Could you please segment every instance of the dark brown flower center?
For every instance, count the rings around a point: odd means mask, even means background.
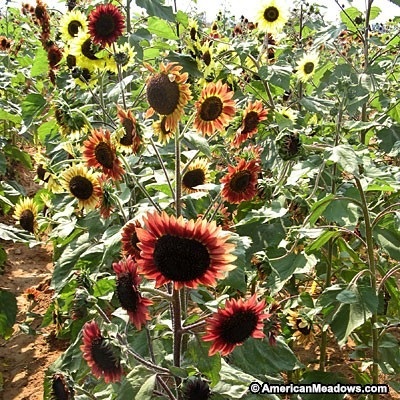
[[[222,101],[219,97],[215,96],[211,96],[211,97],[206,98],[201,106],[200,115],[201,119],[205,121],[213,121],[217,119],[221,114],[223,109],[223,105]]]
[[[313,62],[308,62],[304,65],[303,69],[306,74],[311,74],[314,70],[315,66]]]
[[[204,169],[198,168],[196,169],[190,170],[185,173],[182,179],[182,182],[185,187],[191,189],[199,185],[203,185],[205,182],[205,174],[203,170]]]
[[[132,233],[130,240],[130,242],[133,248],[140,253],[140,250],[138,246],[139,240],[135,229],[135,232]]]
[[[124,273],[118,275],[116,290],[118,298],[123,309],[132,312],[136,312],[140,299],[140,295],[136,289],[131,275],[130,273]]]
[[[91,347],[91,355],[95,364],[105,373],[112,373],[118,371],[120,368],[120,364],[118,360],[114,354],[112,349],[109,344],[107,344],[103,337],[99,337],[92,340]]]
[[[187,282],[202,277],[207,271],[210,265],[211,260],[206,246],[194,239],[189,239],[167,234],[158,239],[156,243],[153,255],[154,259],[154,263],[162,275],[171,280],[179,282]]]
[[[197,32],[195,28],[193,26],[190,30],[190,34],[191,40],[195,41],[196,39]]]
[[[203,54],[202,58],[204,62],[207,65],[205,66],[209,66],[211,62],[211,55],[209,51],[208,50]]]
[[[72,20],[68,25],[68,33],[73,37],[77,36],[78,33],[80,28],[82,28],[82,24],[78,21],[76,20]]]
[[[244,120],[244,127],[242,131],[241,130],[241,134],[247,134],[257,128],[259,122],[259,118],[258,113],[254,111],[250,111],[246,116]]]
[[[63,378],[58,375],[53,376],[52,387],[53,395],[55,400],[69,400],[73,397],[70,397],[71,393]]]
[[[47,182],[49,181],[49,177],[46,177],[47,170],[43,167],[43,164],[39,164],[36,171],[39,179],[45,182]]]
[[[304,322],[302,318],[297,318],[296,320],[296,324],[297,330],[301,332],[302,334],[307,336],[310,334],[311,330],[311,328],[310,324],[307,323],[305,326],[301,326],[304,325]]]
[[[22,228],[27,231],[33,233],[34,233],[34,227],[35,217],[32,211],[28,209],[26,209],[21,213],[19,221]]]
[[[286,135],[282,140],[282,144],[278,151],[280,155],[283,159],[289,159],[298,155],[301,145],[301,144],[300,140],[298,136],[294,134],[289,134],[291,135]]]
[[[111,14],[107,13],[103,13],[96,19],[95,24],[95,26],[96,36],[103,37],[101,38],[106,38],[114,35],[115,34],[116,26],[116,22],[115,17]]]
[[[210,389],[208,383],[204,381],[200,378],[196,378],[195,380],[192,380],[186,383],[186,384],[183,391],[184,393],[184,399],[187,400],[208,400],[210,397]]]
[[[243,171],[239,171],[233,175],[229,183],[229,185],[230,189],[234,192],[239,193],[245,192],[248,187],[251,180],[251,175],[250,171],[246,170],[241,170]]]
[[[76,197],[81,200],[85,200],[89,199],[92,195],[94,191],[93,185],[91,181],[87,178],[79,175],[72,177],[69,183],[69,188],[72,194]]]
[[[114,54],[114,59],[116,63],[117,64],[123,66],[127,65],[127,64],[129,60],[129,54],[128,54],[124,52],[119,52]]]
[[[255,312],[250,310],[240,311],[225,319],[221,324],[221,337],[225,343],[234,344],[241,343],[251,336],[257,326],[258,321],[258,317]]]
[[[162,115],[168,115],[173,113],[179,104],[180,92],[178,83],[175,81],[171,81],[166,74],[157,74],[151,78],[147,85],[147,98],[149,103],[154,110],[158,113]]]
[[[266,8],[263,15],[265,20],[271,23],[276,21],[279,17],[279,10],[275,7],[271,6]]]
[[[124,118],[123,122],[122,120],[122,125],[125,131],[125,132],[124,136],[120,139],[120,143],[125,146],[131,146],[133,143],[133,134],[136,130],[136,128],[133,122],[130,118]]]
[[[91,60],[98,60],[98,59],[95,55],[95,51],[93,50],[93,46],[92,42],[90,38],[89,38],[85,40],[81,46],[81,51],[83,55],[87,58]]]
[[[114,158],[115,156],[113,151],[110,146],[106,143],[104,142],[100,142],[95,148],[95,157],[99,164],[106,168],[111,169],[113,168]]]

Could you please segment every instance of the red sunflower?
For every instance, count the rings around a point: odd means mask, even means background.
[[[101,193],[99,197],[99,202],[96,207],[99,208],[99,212],[102,218],[108,219],[115,208],[114,206],[114,202],[112,198],[114,187],[113,181],[109,179],[104,175],[98,178]]]
[[[236,167],[228,165],[228,174],[219,181],[224,184],[222,191],[222,197],[229,202],[234,204],[238,204],[243,201],[247,201],[253,199],[257,192],[257,185],[258,175],[261,169],[256,160],[247,161],[242,158]]]
[[[112,345],[102,336],[98,324],[94,321],[85,323],[83,327],[83,344],[80,348],[83,353],[83,357],[91,369],[93,375],[97,378],[104,377],[104,381],[107,383],[118,382],[120,381],[124,373],[120,363],[120,359],[116,355]]]
[[[165,116],[165,122],[164,129],[171,131],[175,131],[181,118],[184,113],[184,108],[191,98],[191,94],[189,86],[186,82],[188,78],[188,73],[179,73],[183,67],[174,62],[166,65],[160,63],[160,72],[157,73],[148,63],[146,66],[153,74],[147,81],[146,91],[147,95],[147,99],[151,107],[146,113],[146,118],[151,117],[156,112],[161,115]]]
[[[230,236],[221,234],[222,229],[216,226],[215,222],[210,223],[201,219],[185,221],[182,216],[178,218],[169,216],[164,212],[160,215],[156,213],[147,215],[144,219],[145,229],[137,228],[136,231],[140,242],[138,245],[141,250],[141,258],[137,261],[139,266],[139,272],[143,274],[148,278],[156,280],[156,288],[173,281],[176,289],[184,287],[195,288],[200,284],[212,286],[216,284],[217,279],[224,278],[225,272],[235,268],[231,263],[237,258],[232,253],[235,245],[226,243]]]
[[[117,276],[116,292],[122,308],[127,311],[130,322],[135,325],[136,329],[140,330],[142,326],[146,324],[146,321],[151,319],[148,310],[148,306],[153,305],[152,301],[146,298],[142,297],[138,290],[138,286],[141,281],[141,279],[137,273],[137,266],[131,256],[127,256],[129,257],[116,263],[113,263],[113,269]]]
[[[121,36],[125,27],[124,17],[119,8],[112,4],[100,4],[89,14],[88,30],[94,43],[102,45],[104,47],[113,43]]]
[[[261,101],[256,101],[255,103],[249,102],[249,103],[244,112],[242,124],[238,130],[235,137],[233,142],[233,146],[237,147],[243,142],[247,139],[250,138],[256,134],[258,130],[258,124],[267,118],[268,110],[264,109]]]
[[[99,130],[93,130],[91,136],[88,140],[84,142],[84,148],[83,155],[86,160],[89,167],[101,168],[106,177],[116,180],[120,180],[124,173],[120,160],[117,157],[115,148],[111,142],[110,133],[108,130],[104,131],[101,127]]]
[[[209,351],[209,355],[211,356],[219,351],[223,357],[232,352],[237,345],[242,345],[244,341],[250,337],[263,339],[265,335],[263,332],[263,320],[271,316],[263,312],[265,308],[265,299],[258,303],[255,293],[250,299],[246,300],[241,299],[237,300],[233,299],[226,301],[224,309],[220,309],[210,317],[208,318],[206,328],[207,333],[203,338],[204,341],[212,341],[213,343]]]
[[[135,155],[138,151],[141,143],[140,133],[140,127],[132,113],[131,110],[125,111],[121,107],[117,106],[117,115],[122,126],[124,130],[124,134],[119,138],[119,145],[124,148],[129,148]]]
[[[139,221],[135,221],[134,223],[129,223],[124,226],[122,230],[122,249],[124,254],[132,257],[137,260],[140,256],[140,250],[138,246],[139,240],[137,234],[137,228],[141,228],[141,225]]]
[[[200,98],[195,104],[197,111],[196,117],[193,125],[196,130],[203,133],[205,135],[212,135],[217,130],[222,131],[229,123],[233,119],[236,110],[235,103],[232,99],[234,92],[229,90],[227,84],[222,84],[222,81],[218,81],[217,83],[211,82],[202,90]]]

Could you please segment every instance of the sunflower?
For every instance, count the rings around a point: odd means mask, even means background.
[[[310,52],[310,53],[303,55],[303,57],[297,62],[296,73],[297,78],[302,82],[307,82],[313,75],[318,64],[319,60],[319,56],[317,52]]]
[[[92,374],[97,378],[105,377],[104,378],[105,383],[111,383],[120,381],[124,372],[121,366],[120,359],[116,354],[113,347],[110,343],[101,333],[98,324],[94,321],[85,323],[83,327],[83,344],[80,348],[83,353],[83,357],[91,369]]]
[[[223,278],[226,272],[235,268],[231,263],[237,258],[232,253],[234,248],[233,244],[226,243],[229,238],[228,234],[223,236],[221,228],[217,227],[215,222],[210,223],[201,219],[185,221],[182,216],[178,218],[169,216],[164,212],[160,215],[156,213],[144,216],[145,229],[137,228],[136,232],[140,242],[138,246],[141,250],[141,257],[138,261],[139,271],[148,278],[156,280],[156,288],[173,280],[176,290],[183,287],[196,288],[200,284],[212,286],[216,284],[217,279]]]
[[[263,339],[265,335],[263,332],[263,320],[271,316],[263,312],[265,308],[265,300],[258,302],[255,294],[247,300],[239,299],[235,299],[227,300],[224,309],[220,309],[207,319],[206,330],[206,335],[202,337],[204,341],[212,341],[213,343],[209,351],[209,356],[213,355],[219,351],[223,357],[232,352],[236,346],[241,345],[250,337]]]
[[[297,119],[298,115],[298,112],[299,111],[288,108],[279,106],[278,108],[277,106],[276,113],[277,113],[288,120],[289,120],[293,123],[295,123]]]
[[[166,116],[163,116],[163,117],[153,123],[152,128],[153,126],[154,133],[158,135],[158,141],[162,144],[167,144],[175,133],[172,130],[166,129],[165,122],[166,124]]]
[[[136,154],[139,150],[141,143],[140,131],[141,131],[140,127],[137,121],[130,110],[124,111],[121,107],[117,106],[117,115],[122,126],[121,134],[117,134],[117,142],[119,147],[124,150],[130,151]]]
[[[101,4],[90,12],[89,17],[88,30],[94,43],[98,44],[104,47],[113,43],[121,36],[125,27],[125,19],[119,8],[112,4]]]
[[[236,148],[243,142],[247,139],[255,135],[258,131],[258,124],[267,118],[268,110],[264,109],[261,101],[257,100],[257,101],[253,103],[250,101],[245,109],[241,126],[238,130],[234,139],[233,144]]]
[[[214,73],[216,68],[214,58],[214,51],[212,42],[205,42],[201,48],[200,51],[200,58],[198,62],[199,70],[203,70],[205,78],[206,77],[207,77]]]
[[[258,175],[261,169],[256,160],[247,161],[242,158],[236,167],[228,165],[228,174],[219,181],[224,184],[222,191],[222,197],[229,202],[234,204],[238,204],[243,201],[247,201],[253,199],[257,192],[257,185]]]
[[[83,68],[75,67],[72,70],[72,76],[74,79],[75,84],[83,89],[92,88],[97,84],[98,78],[97,80],[97,75],[93,73],[94,72],[87,68]]]
[[[156,112],[165,117],[165,130],[175,131],[178,125],[180,119],[184,113],[184,108],[191,98],[191,94],[189,86],[186,82],[188,78],[188,73],[180,73],[182,66],[176,65],[178,63],[169,63],[165,66],[162,62],[160,65],[160,72],[157,73],[148,63],[146,66],[153,74],[147,81],[146,91],[147,93],[147,99],[150,105],[149,109],[146,113],[146,118],[151,117]]]
[[[197,111],[196,117],[193,125],[196,130],[206,135],[212,135],[217,130],[222,131],[229,123],[233,118],[235,114],[235,103],[232,99],[234,92],[229,90],[227,84],[223,84],[220,79],[217,83],[211,82],[202,90],[200,98],[195,104]]]
[[[38,207],[35,203],[33,199],[29,198],[23,198],[16,204],[14,213],[13,217],[17,220],[22,228],[26,231],[31,233],[35,233],[37,229],[38,225],[37,223]]]
[[[122,249],[124,254],[130,256],[135,259],[140,258],[140,249],[138,246],[139,241],[136,229],[141,227],[140,221],[138,221],[128,223],[123,227],[121,235],[122,237],[121,241],[122,243]]]
[[[59,66],[59,64],[63,57],[63,55],[62,51],[57,45],[53,44],[47,48],[47,56],[49,64],[50,69],[57,69]]]
[[[114,186],[113,181],[106,176],[102,175],[102,176],[98,178],[99,185],[101,190],[99,203],[97,205],[100,214],[102,218],[107,219],[109,218],[115,207],[114,206],[115,204],[112,197]]]
[[[183,386],[182,392],[184,400],[207,400],[211,398],[211,393],[209,385],[207,382],[199,377],[192,377],[187,379]]]
[[[137,266],[131,256],[125,259],[113,264],[113,269],[117,276],[116,289],[116,293],[122,308],[127,311],[131,323],[134,324],[137,330],[141,330],[142,325],[145,325],[147,320],[151,320],[148,310],[148,306],[153,305],[152,301],[146,298],[142,297],[138,290],[138,286],[141,281],[141,279],[137,273]]]
[[[62,182],[64,189],[70,192],[70,194],[78,200],[78,208],[80,209],[84,208],[89,210],[94,208],[99,200],[99,198],[101,191],[96,175],[90,172],[84,165],[80,164],[78,165],[74,165],[65,170],[62,176]]]
[[[199,158],[195,161],[189,165],[182,177],[182,187],[184,192],[189,193],[193,193],[199,191],[203,189],[196,189],[197,186],[207,184],[209,177],[208,163],[206,159]]]
[[[115,46],[115,51],[108,56],[107,60],[106,67],[109,71],[113,73],[118,74],[118,65],[120,65],[122,71],[127,71],[128,67],[133,65],[135,61],[135,53],[133,49],[129,44],[130,43],[126,43],[120,46],[118,45]]]
[[[124,170],[121,165],[121,161],[117,157],[115,148],[111,143],[110,131],[101,129],[94,129],[88,140],[84,142],[84,146],[83,157],[87,160],[87,164],[89,167],[102,168],[102,172],[108,177],[114,180],[121,180],[124,174]]]
[[[57,372],[52,377],[52,397],[56,400],[61,399],[68,400],[72,400],[74,397],[74,393],[73,382],[70,377],[63,373]]]
[[[279,2],[276,0],[268,0],[263,3],[258,12],[256,18],[257,23],[258,21],[258,28],[260,31],[272,34],[276,34],[282,31],[285,24],[288,20],[289,14],[288,6],[285,1]]]
[[[305,315],[301,315],[297,312],[290,310],[288,310],[289,315],[287,318],[288,324],[294,331],[292,337],[299,345],[306,346],[314,342],[314,338],[313,325],[312,321],[307,317]]]
[[[68,43],[77,36],[80,31],[87,32],[87,20],[85,15],[81,11],[77,10],[75,10],[66,13],[61,19],[60,22],[60,28],[61,38],[64,43]]]
[[[297,157],[301,154],[302,150],[302,145],[301,141],[297,132],[294,133],[290,132],[286,132],[281,136],[277,138],[276,143],[277,143],[278,153],[283,160],[286,161],[293,159]]]
[[[100,49],[92,40],[90,34],[85,31],[80,31],[75,38],[71,41],[70,54],[75,56],[76,67],[85,68],[90,72],[97,68],[102,68],[105,64],[105,60],[103,60],[99,53]]]

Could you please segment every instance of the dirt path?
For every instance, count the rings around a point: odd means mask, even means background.
[[[52,326],[40,330],[42,318],[51,301],[52,292],[49,288],[49,282],[53,268],[50,250],[43,247],[29,248],[25,245],[6,242],[1,242],[8,255],[8,260],[6,264],[4,274],[0,276],[0,286],[9,290],[17,296],[18,306],[18,314],[13,336],[7,341],[0,339],[0,400],[43,400],[43,382],[45,371],[50,364],[55,361],[68,344],[55,338]],[[27,323],[27,316],[30,312],[39,315],[30,319],[28,325],[39,334],[27,334],[20,331],[19,324]],[[32,302],[28,300],[26,292],[28,288],[37,289],[32,296],[36,296],[36,301]]]

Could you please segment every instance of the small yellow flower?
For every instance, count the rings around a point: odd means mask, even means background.
[[[35,233],[37,229],[38,224],[37,223],[38,207],[35,203],[32,198],[23,198],[16,204],[14,214],[13,216],[18,222],[23,229],[31,233]]]
[[[263,3],[258,12],[256,16],[256,20],[258,23],[258,28],[260,31],[272,34],[276,34],[282,31],[285,24],[288,21],[289,13],[288,7],[285,0],[280,1],[274,0],[268,0]]]
[[[296,75],[299,80],[303,82],[307,82],[313,75],[318,65],[319,59],[318,53],[314,52],[310,52],[312,53],[305,54],[297,63],[296,71]]]

